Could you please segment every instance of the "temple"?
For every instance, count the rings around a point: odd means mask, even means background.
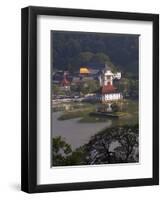
[[[104,70],[103,70],[101,75],[99,77],[100,85],[101,87],[98,93],[98,97],[103,103],[107,102],[116,101],[122,99],[123,99],[123,97],[121,93],[117,91],[117,89],[118,88],[114,87],[114,79],[118,79],[117,80],[121,79],[121,72],[113,73],[109,68],[107,65]]]

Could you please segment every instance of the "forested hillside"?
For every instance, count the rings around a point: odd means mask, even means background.
[[[73,71],[71,72],[77,71],[80,67],[84,65],[96,68],[103,67],[105,63],[108,63],[113,69],[117,68],[123,72],[138,74],[138,54],[139,56],[138,49],[138,35],[111,34],[99,33],[70,32],[68,31],[52,31],[51,35],[52,43],[52,64],[54,69],[66,70]]]

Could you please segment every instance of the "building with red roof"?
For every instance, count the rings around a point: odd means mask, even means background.
[[[64,73],[63,78],[60,83],[60,86],[65,88],[66,89],[70,89],[70,83],[67,79],[67,75],[68,74]]]
[[[116,88],[114,86],[109,83],[110,84],[104,85],[101,87],[101,93],[104,94],[115,93],[116,92]]]
[[[113,80],[117,78],[117,76],[119,80],[121,78],[121,74],[120,72],[116,73],[117,74],[112,73],[110,69],[105,69],[100,77],[100,83],[101,87],[97,94],[97,95],[99,99],[99,100],[105,103],[106,101],[106,103],[108,102],[115,101],[119,100],[123,98],[122,94],[119,92],[118,92],[116,87],[114,87],[113,82]]]

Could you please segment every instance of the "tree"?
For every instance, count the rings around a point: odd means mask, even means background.
[[[67,166],[76,165],[85,164],[84,161],[84,154],[83,147],[77,148],[76,150],[72,151],[71,145],[65,142],[65,140],[59,136],[54,138],[53,137],[52,144],[52,162],[53,166]]]
[[[110,146],[113,141],[112,135],[102,135],[98,134],[91,138],[90,142],[85,146],[85,151],[87,152],[86,161],[87,164],[106,164],[110,163],[115,162],[115,160],[112,156],[112,152],[108,149],[110,149]]]
[[[52,143],[52,162],[54,166],[61,166],[66,164],[66,157],[72,153],[72,151],[71,146],[64,141],[60,136],[53,138]]]
[[[139,93],[138,87],[139,89],[139,85],[138,80],[130,80],[129,91],[130,96],[133,98],[138,98],[138,94],[139,96],[138,92]]]
[[[80,88],[81,87],[77,84],[71,84],[70,88],[71,92],[79,92]]]
[[[93,59],[98,62],[104,64],[107,62],[111,62],[110,61],[109,55],[108,57],[105,53],[99,52],[95,54]]]
[[[84,94],[93,93],[97,91],[100,87],[99,82],[96,80],[85,80],[87,81],[83,81],[80,85],[80,91]]]
[[[130,98],[137,99],[139,95],[139,81],[137,79],[129,78],[122,78],[122,79],[117,85],[117,89],[118,87],[119,91],[123,93],[124,97],[128,97],[129,96]]]
[[[81,62],[86,63],[90,62],[90,61],[94,55],[92,52],[87,52],[89,51],[85,52],[82,52],[79,54]]]
[[[118,142],[122,145],[119,147],[121,147],[120,149],[116,149],[116,151],[120,151],[124,153],[125,155],[124,161],[127,162],[129,161],[132,162],[132,159],[134,161],[133,155],[134,147],[138,147],[138,126],[133,126],[131,129],[129,126],[125,126],[123,130],[124,134],[120,133],[122,132],[121,130],[117,136],[116,135]]]
[[[53,94],[57,95],[60,90],[58,85],[54,84],[53,87]]]
[[[85,152],[83,147],[80,147],[76,149],[70,154],[72,155],[67,156],[66,161],[66,165],[72,166],[73,165],[82,165],[86,164],[85,161]]]
[[[88,144],[85,145],[86,157],[86,163],[89,164],[95,164],[114,163],[133,162],[137,162],[138,160],[138,125],[133,126],[129,126],[125,125],[119,127],[107,128],[99,133],[92,137]],[[114,149],[113,147],[115,143],[116,144]]]

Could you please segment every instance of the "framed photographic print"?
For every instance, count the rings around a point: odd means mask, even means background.
[[[29,193],[74,190],[153,185],[159,185],[159,16],[155,14],[133,13],[105,11],[72,9],[40,7],[31,6],[22,9],[22,158],[22,190]]]

